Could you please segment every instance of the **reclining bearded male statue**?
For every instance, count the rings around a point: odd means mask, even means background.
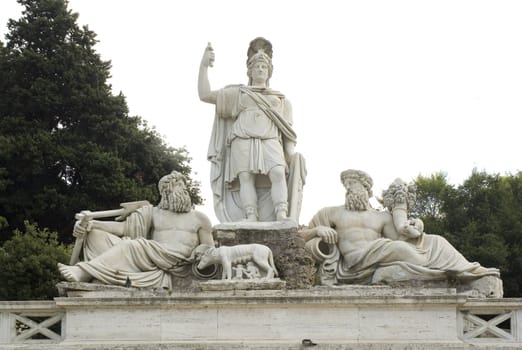
[[[409,187],[398,178],[383,195],[384,203],[388,210],[379,211],[372,208],[369,203],[373,182],[369,175],[359,170],[348,170],[341,173],[341,180],[346,189],[345,205],[321,209],[312,219],[308,228],[301,232],[301,236],[307,241],[307,245],[318,260],[322,261],[322,271],[327,282],[329,277],[332,283],[366,284],[387,283],[411,280],[444,280],[450,277],[458,280],[473,281],[485,276],[494,276],[496,287],[486,292],[487,296],[502,296],[500,275],[498,269],[482,267],[478,262],[470,263],[443,236],[424,234],[422,221],[418,219],[408,219],[407,214],[408,204],[412,204],[415,195],[413,187]],[[330,251],[322,254],[319,245],[325,243],[330,245]]]
[[[211,223],[205,214],[192,209],[192,203],[186,187],[186,180],[182,173],[174,172],[161,178],[158,185],[161,200],[158,206],[144,205],[133,212],[122,221],[106,221],[90,220],[84,225],[79,220],[75,225],[74,236],[84,239],[83,253],[85,260],[72,266],[59,264],[59,271],[66,280],[72,282],[88,282],[92,280],[111,285],[142,287],[159,287],[172,289],[172,276],[185,277],[190,273],[194,253],[198,251],[202,253],[207,249],[214,246]]]

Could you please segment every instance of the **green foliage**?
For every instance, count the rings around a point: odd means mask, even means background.
[[[7,227],[8,227],[8,222],[6,218],[2,216],[0,216],[0,229]]]
[[[25,222],[25,232],[16,230],[11,239],[6,241],[0,249],[0,281],[0,300],[22,300],[51,299],[57,295],[56,284],[61,280],[57,266],[57,262],[66,263],[70,255],[70,251],[57,241],[57,233],[45,229],[41,230],[35,225]]]
[[[484,266],[500,268],[506,296],[522,296],[522,210],[522,174],[500,176],[499,174],[489,174],[475,170],[469,178],[461,185],[456,188],[447,183],[444,176],[437,174],[430,177],[418,177],[415,182],[418,189],[418,202],[415,209],[420,218],[424,220],[427,232],[445,236],[459,251],[471,261],[478,261]],[[426,210],[418,209],[424,205],[428,205]]]
[[[444,219],[446,216],[446,208],[454,190],[450,184],[448,184],[446,174],[440,172],[434,174],[429,177],[424,177],[420,176],[414,181],[417,188],[417,199],[413,208],[410,208],[410,214],[414,217],[420,217],[424,220],[425,227],[429,227],[431,233],[444,236],[447,231],[446,222]]]
[[[75,23],[79,15],[70,11],[65,0],[18,0],[25,8],[21,19],[9,21],[6,45],[0,45],[0,148],[0,210],[11,226],[0,230],[0,241],[8,239],[13,229],[22,227],[25,219],[57,231],[61,241],[70,242],[74,213],[84,209],[95,210],[117,208],[120,202],[146,199],[154,203],[159,199],[156,187],[158,179],[174,170],[190,175],[189,157],[186,149],[168,147],[159,134],[139,117],[129,115],[124,95],[113,95],[107,80],[110,76],[110,62],[102,60],[94,48],[97,36],[85,26],[81,28]],[[198,183],[189,181],[192,200],[196,204],[202,203]]]

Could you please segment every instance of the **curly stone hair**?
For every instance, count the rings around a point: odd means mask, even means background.
[[[369,198],[373,196],[372,188],[373,186],[373,181],[371,177],[365,172],[360,170],[349,169],[344,171],[340,174],[340,178],[343,185],[346,187],[345,182],[349,179],[357,180],[358,181],[364,186],[368,193]]]

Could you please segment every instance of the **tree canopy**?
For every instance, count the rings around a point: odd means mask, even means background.
[[[125,97],[121,94],[113,95],[109,82],[111,65],[109,61],[103,61],[95,49],[96,35],[87,26],[79,27],[77,23],[78,14],[70,11],[66,0],[17,0],[25,7],[19,20],[9,20],[5,44],[0,41],[0,147],[0,214],[4,219],[0,240],[8,240],[13,229],[23,229],[24,221],[37,222],[39,226],[58,231],[60,240],[66,242],[72,239],[70,235],[75,213],[83,209],[97,210],[118,207],[120,202],[143,199],[155,202],[158,197],[156,185],[160,177],[175,170],[190,176],[190,159],[186,149],[169,147],[158,133],[137,116],[129,116]],[[202,202],[197,182],[190,181],[190,191],[194,204]]]
[[[472,174],[462,185],[453,186],[448,183],[444,174],[440,173],[427,177],[419,176],[416,180],[418,202],[412,212],[424,220],[427,233],[443,235],[470,261],[477,261],[488,267],[496,267],[500,269],[506,296],[520,296],[522,292],[522,213],[522,172],[512,175],[489,174],[475,170]]]
[[[56,232],[51,232],[46,229],[40,229],[35,225],[25,222],[23,231],[15,230],[14,235],[0,247],[0,266],[4,267],[0,271],[0,300],[27,300],[50,299],[58,295],[56,284],[61,280],[57,266],[57,262],[65,263],[69,260],[70,250],[64,245],[58,242]]]

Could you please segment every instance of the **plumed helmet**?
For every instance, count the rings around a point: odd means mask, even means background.
[[[268,75],[267,86],[270,85],[268,81],[272,75],[273,70],[272,57],[272,46],[270,42],[262,37],[259,37],[251,41],[247,53],[247,64],[249,80],[249,85],[252,84],[250,71],[254,64],[258,62],[265,62],[268,66]]]

